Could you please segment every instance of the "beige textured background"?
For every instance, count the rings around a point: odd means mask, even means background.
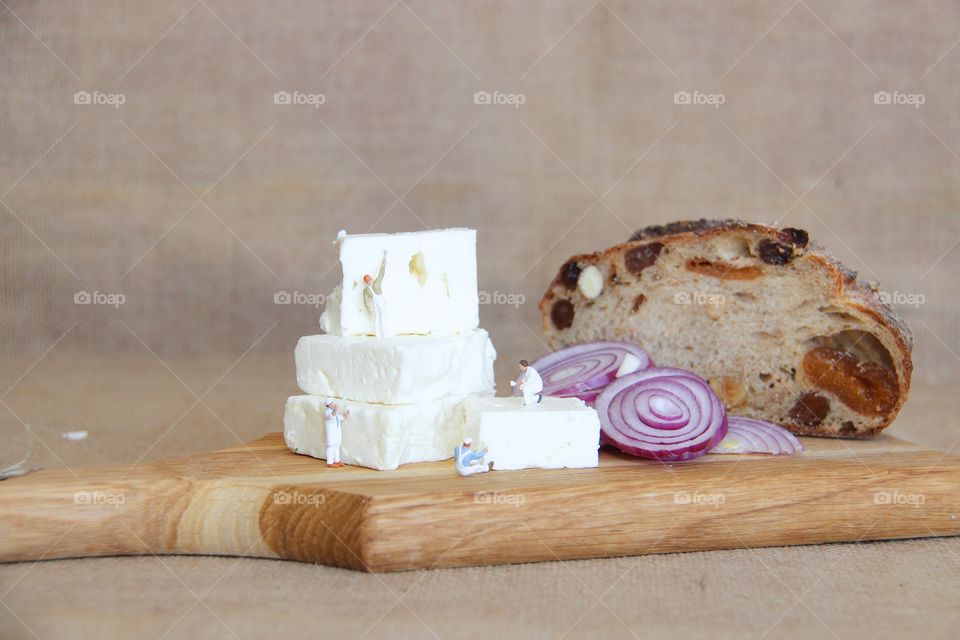
[[[95,353],[145,353],[136,335],[160,355],[239,354],[277,321],[258,349],[288,352],[299,335],[317,330],[315,307],[273,305],[274,292],[327,293],[336,277],[330,240],[338,229],[390,231],[469,224],[479,229],[481,288],[525,297],[526,305],[489,305],[482,316],[502,350],[542,351],[518,320],[536,328],[536,302],[553,272],[570,254],[610,246],[645,224],[687,217],[734,216],[800,226],[891,292],[924,297],[922,306],[900,305],[916,329],[918,376],[958,374],[959,324],[960,219],[957,214],[960,135],[960,52],[955,45],[960,8],[956,3],[702,2],[405,3],[287,2],[276,8],[252,2],[187,1],[163,3],[16,3],[1,14],[0,171],[4,353],[28,356],[42,352],[76,322],[58,349]],[[122,308],[73,305],[76,291],[123,293]],[[721,108],[673,104],[675,91],[723,94]],[[477,90],[523,94],[522,107],[473,104]],[[80,90],[125,96],[123,106],[75,105],[72,94]],[[922,107],[873,104],[874,91],[924,95]],[[273,104],[275,90],[324,95],[323,106]]]
[[[163,3],[1,1],[0,9],[0,388],[3,463],[18,458],[24,445],[18,421],[31,423],[40,440],[34,460],[45,467],[151,459],[228,446],[278,428],[281,400],[295,390],[291,352],[297,336],[318,331],[315,306],[273,304],[276,292],[327,293],[336,279],[331,239],[337,231],[394,231],[465,224],[480,230],[480,289],[524,302],[485,305],[480,313],[500,352],[501,375],[515,358],[539,355],[537,300],[554,271],[569,255],[618,243],[639,226],[686,217],[732,216],[804,227],[845,261],[895,295],[916,336],[915,392],[894,432],[947,451],[960,439],[955,388],[960,376],[960,180],[960,3],[778,0],[767,2],[353,2],[178,0]],[[651,637],[709,631],[716,636],[897,637],[919,627],[927,637],[955,637],[960,597],[957,542],[942,541],[737,552],[374,577],[280,563],[205,559],[76,561],[0,567],[0,636],[20,638],[127,634],[136,637],[270,637],[315,632],[325,618],[336,637],[465,635],[459,616],[481,615],[476,635]],[[523,106],[474,104],[475,91],[523,94]],[[274,104],[276,91],[324,95],[320,107]],[[77,91],[123,95],[121,107],[74,104]],[[874,104],[877,90],[922,95],[922,106]],[[674,104],[678,91],[723,95],[721,107]],[[83,291],[124,295],[120,307],[73,304]],[[65,443],[57,435],[75,427],[92,432],[84,443]],[[616,613],[599,604],[576,618],[601,593]],[[410,596],[388,610],[393,590]]]

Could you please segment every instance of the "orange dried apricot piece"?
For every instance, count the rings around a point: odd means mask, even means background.
[[[803,357],[803,371],[814,385],[834,395],[844,404],[858,413],[875,417],[883,416],[895,407],[899,398],[899,390],[895,373],[889,369],[877,363],[862,361],[850,353],[823,346],[812,349]]]

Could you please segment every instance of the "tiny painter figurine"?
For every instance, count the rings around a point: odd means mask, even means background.
[[[342,440],[342,430],[341,423],[343,419],[349,418],[350,412],[339,413],[337,405],[332,398],[328,398],[325,403],[324,418],[324,424],[326,440],[326,459],[327,467],[336,468],[345,466],[340,460],[340,448]]]
[[[454,455],[455,465],[457,473],[461,476],[468,476],[489,471],[493,468],[494,462],[484,463],[483,459],[487,452],[486,448],[480,451],[472,451],[472,439],[468,437],[463,440],[461,446],[455,448]]]
[[[364,287],[363,292],[364,305],[367,311],[371,316],[374,327],[374,334],[377,338],[386,336],[385,328],[386,320],[386,305],[383,299],[381,286],[385,271],[386,263],[386,251],[384,251],[378,274],[374,279],[369,273],[363,276]]]
[[[511,381],[511,386],[522,394],[523,402],[524,406],[539,404],[542,400],[543,383],[539,374],[534,368],[530,367],[526,360],[521,360],[518,364],[519,373],[515,381]]]

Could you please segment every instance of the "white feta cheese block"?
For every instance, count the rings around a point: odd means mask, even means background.
[[[422,336],[418,335],[385,337],[314,335],[300,338],[295,351],[297,384],[305,393],[323,396],[333,396],[372,403],[393,404],[416,403],[451,396],[494,390],[494,363],[496,352],[487,332],[482,328],[458,334]]]
[[[476,231],[465,227],[412,233],[339,235],[337,239],[342,275],[341,282],[328,297],[319,323],[326,333],[340,336],[374,334],[373,319],[364,302],[364,274],[376,279],[384,254],[386,261],[379,300],[384,310],[383,335],[453,333],[476,329],[479,325],[479,302],[477,286]]]
[[[463,437],[473,438],[473,449],[488,448],[484,461],[493,463],[493,470],[508,470],[530,468],[573,468],[596,467],[599,461],[600,421],[596,411],[577,398],[544,397],[540,404],[523,407],[521,398],[488,397],[467,399],[462,404],[459,412]]]
[[[461,426],[457,419],[457,410],[465,396],[448,396],[438,400],[402,405],[382,405],[335,398],[339,412],[349,411],[350,415],[341,422],[342,440],[339,454],[342,462],[380,470],[394,469],[401,465],[410,463],[445,460],[453,457],[454,449],[460,442]],[[326,460],[326,439],[324,419],[325,397],[303,395],[287,398],[284,414],[284,436],[287,447],[294,452]]]

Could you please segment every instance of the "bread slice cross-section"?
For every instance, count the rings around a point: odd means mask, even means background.
[[[543,332],[552,348],[599,340],[628,340],[642,345],[657,365],[689,369],[707,379],[727,406],[729,413],[773,421],[801,435],[858,438],[873,436],[892,422],[906,400],[910,385],[912,337],[876,285],[863,283],[824,249],[810,242],[806,231],[730,220],[700,220],[646,228],[634,234],[629,241],[596,253],[574,256],[564,263],[540,303]]]

